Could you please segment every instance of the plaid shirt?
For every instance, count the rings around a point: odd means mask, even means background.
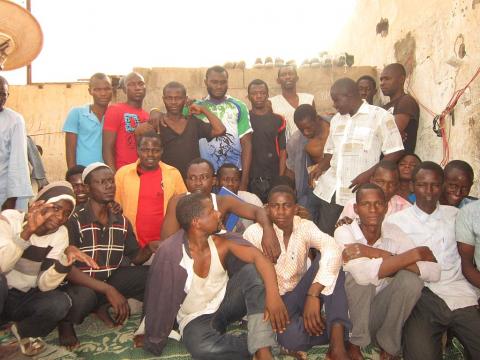
[[[74,213],[69,220],[67,224],[70,244],[76,246],[83,252],[87,254],[95,260],[99,266],[99,269],[94,269],[82,262],[77,262],[76,265],[80,270],[99,280],[104,281],[120,266],[125,256],[130,259],[135,257],[139,249],[131,224],[127,218],[121,214],[114,214],[109,211],[109,216],[108,225],[104,226],[95,218],[89,202],[76,208]]]

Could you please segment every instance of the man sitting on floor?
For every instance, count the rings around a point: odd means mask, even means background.
[[[291,323],[287,326],[286,331],[277,335],[278,342],[290,355],[307,357],[305,352],[313,346],[323,344],[330,344],[328,355],[330,359],[349,359],[345,349],[344,340],[345,328],[350,329],[344,283],[344,274],[341,270],[341,250],[332,237],[321,232],[314,223],[296,216],[297,211],[296,198],[293,190],[289,186],[281,185],[273,188],[269,193],[267,210],[274,224],[274,228],[280,241],[281,254],[275,266],[280,293],[287,307]],[[244,233],[245,238],[258,248],[262,250],[261,241],[264,230],[257,224],[253,224]],[[307,261],[310,247],[319,251],[311,267],[307,270]],[[326,325],[321,316],[322,303],[325,303]]]
[[[95,270],[91,265],[81,262],[75,263],[67,277],[69,284],[62,289],[71,297],[72,306],[66,317],[59,325],[59,338],[60,344],[72,348],[79,344],[72,324],[81,324],[85,317],[95,310],[98,316],[109,326],[121,325],[129,315],[129,307],[126,299],[131,297],[143,302],[148,266],[120,266],[131,262],[136,265],[142,265],[152,254],[149,247],[139,248],[131,225],[127,218],[120,213],[113,213],[108,204],[113,200],[115,192],[114,172],[106,165],[102,163],[93,163],[86,168],[82,175],[82,180],[86,184],[90,197],[85,204],[77,208],[67,225],[69,234],[70,244],[77,246],[83,252],[94,257],[100,268]],[[115,319],[111,318],[108,311],[109,306],[113,309]]]
[[[409,202],[400,196],[396,195],[399,185],[399,171],[396,163],[391,161],[383,160],[382,159],[376,167],[374,172],[370,180],[372,184],[378,185],[383,191],[387,207],[385,217],[411,206]],[[351,220],[357,218],[358,216],[354,209],[356,199],[351,199],[345,206],[339,218],[338,226],[347,223],[351,223]]]
[[[88,193],[85,185],[82,180],[82,174],[85,168],[85,166],[80,165],[76,165],[69,169],[68,169],[65,176],[65,180],[69,182],[73,189],[75,196],[76,202],[76,206],[84,205],[88,199]]]
[[[96,269],[98,267],[94,261],[74,247],[68,246],[68,234],[64,225],[75,208],[75,200],[73,190],[68,182],[61,181],[51,183],[42,189],[26,214],[13,210],[4,210],[0,216],[0,278],[3,300],[0,296],[0,314],[4,319],[14,321],[11,330],[17,339],[23,355],[34,356],[45,350],[46,345],[40,338],[47,336],[65,316],[71,307],[71,301],[67,295],[57,289],[69,271],[74,260],[80,259]],[[1,313],[1,306],[5,310]],[[8,283],[8,292],[5,291]]]
[[[250,359],[253,353],[257,359],[273,359],[271,350],[275,345],[274,331],[283,332],[288,322],[288,313],[278,292],[278,287],[274,268],[270,261],[259,251],[232,233],[220,236],[215,235],[221,228],[221,213],[215,209],[210,196],[202,193],[197,193],[184,196],[176,205],[176,215],[182,229],[163,242],[152,263],[146,294],[145,312],[146,316],[145,349],[157,355],[161,354],[176,319],[187,349],[195,359]],[[248,334],[237,336],[225,333],[228,324],[242,319],[246,314],[248,321]],[[240,260],[248,264],[234,272],[235,260]],[[271,325],[267,323],[264,319],[270,319]]]
[[[413,173],[413,182],[416,199],[415,205],[388,217],[385,224],[393,224],[399,226],[416,246],[428,246],[437,260],[441,268],[441,276],[438,282],[426,282],[421,296],[404,326],[403,349],[403,355],[406,360],[412,359],[433,360],[442,359],[442,334],[450,329],[463,345],[468,358],[475,359],[480,359],[480,314],[477,308],[478,296],[475,289],[465,278],[462,273],[461,259],[457,249],[457,243],[455,237],[455,219],[459,209],[449,206],[439,205],[444,177],[443,170],[438,164],[427,161],[417,166]]]
[[[264,230],[262,241],[262,246],[264,250],[264,254],[274,263],[280,254],[280,247],[270,219],[269,219],[265,209],[241,201],[231,196],[220,196],[212,193],[212,188],[215,180],[213,166],[208,160],[199,158],[192,161],[187,168],[186,186],[190,193],[200,192],[211,197],[215,209],[221,213],[223,219],[229,213],[233,213],[242,218],[253,220],[261,225]],[[172,235],[180,229],[180,225],[176,217],[176,207],[178,202],[184,195],[179,195],[172,198],[168,205],[163,225],[161,238],[164,239]]]
[[[338,228],[335,232],[335,240],[344,247],[343,256],[345,262],[346,280],[345,287],[348,300],[349,311],[353,327],[350,340],[351,344],[350,349],[355,354],[354,359],[363,359],[360,348],[375,342],[381,349],[381,359],[394,359],[401,351],[401,336],[403,326],[420,296],[423,286],[423,281],[438,281],[440,274],[440,268],[429,248],[425,246],[415,247],[397,225],[385,224],[382,228],[382,223],[387,212],[386,196],[380,187],[374,184],[365,184],[360,186],[356,193],[356,202],[353,206],[359,220]]]

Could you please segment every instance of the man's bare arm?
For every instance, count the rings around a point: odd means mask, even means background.
[[[474,264],[474,259],[475,247],[471,245],[459,242],[457,242],[458,249],[461,259],[462,272],[465,277],[470,283],[480,289],[480,273]]]
[[[65,134],[66,154],[66,158],[67,166],[68,170],[76,165],[76,156],[77,138],[77,134],[69,132],[66,132]]]
[[[241,177],[240,190],[247,191],[249,181],[249,177],[250,169],[252,158],[252,133],[248,133],[243,136],[240,140],[242,150],[241,151],[242,173]]]
[[[286,170],[287,170],[286,166],[286,162],[287,154],[285,149],[279,151],[279,176],[282,176],[286,174]]]
[[[176,207],[180,198],[185,195],[176,195],[171,198],[168,203],[167,208],[165,212],[164,219],[162,226],[161,235],[160,237],[162,241],[175,233],[180,229],[180,225],[176,217]]]
[[[112,131],[105,131],[104,129],[102,139],[102,148],[103,158],[105,162],[105,164],[109,166],[114,172],[116,172],[115,163],[115,151],[116,133]]]

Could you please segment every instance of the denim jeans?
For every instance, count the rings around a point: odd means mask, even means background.
[[[224,299],[216,313],[203,315],[193,320],[185,326],[183,333],[183,342],[193,358],[199,360],[203,359],[207,360],[226,359],[232,360],[239,359],[251,359],[251,354],[264,347],[274,347],[276,344],[273,331],[269,322],[263,322],[263,314],[265,306],[265,290],[264,285],[254,266],[250,264],[244,266],[229,279]],[[236,335],[226,333],[227,324],[240,320],[247,314],[248,326],[248,334]]]

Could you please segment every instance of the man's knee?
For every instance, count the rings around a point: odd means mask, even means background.
[[[409,296],[415,296],[420,297],[422,290],[424,286],[424,283],[417,274],[406,270],[401,270],[394,276],[394,280],[401,292]]]
[[[253,264],[245,264],[239,272],[238,275],[242,279],[242,283],[248,285],[248,286],[255,285],[262,285],[263,287],[263,282],[256,268]]]
[[[71,300],[72,304],[67,320],[76,324],[81,323],[85,317],[89,315],[90,312],[94,310],[97,305],[97,295],[95,291],[89,288],[81,286],[71,286],[66,290],[66,294],[68,295]]]
[[[59,321],[65,318],[69,311],[72,305],[72,302],[69,296],[65,293],[59,290],[54,290],[50,297],[49,295],[47,308],[46,310],[45,306],[42,307],[44,312],[49,315],[50,318],[56,321]]]

